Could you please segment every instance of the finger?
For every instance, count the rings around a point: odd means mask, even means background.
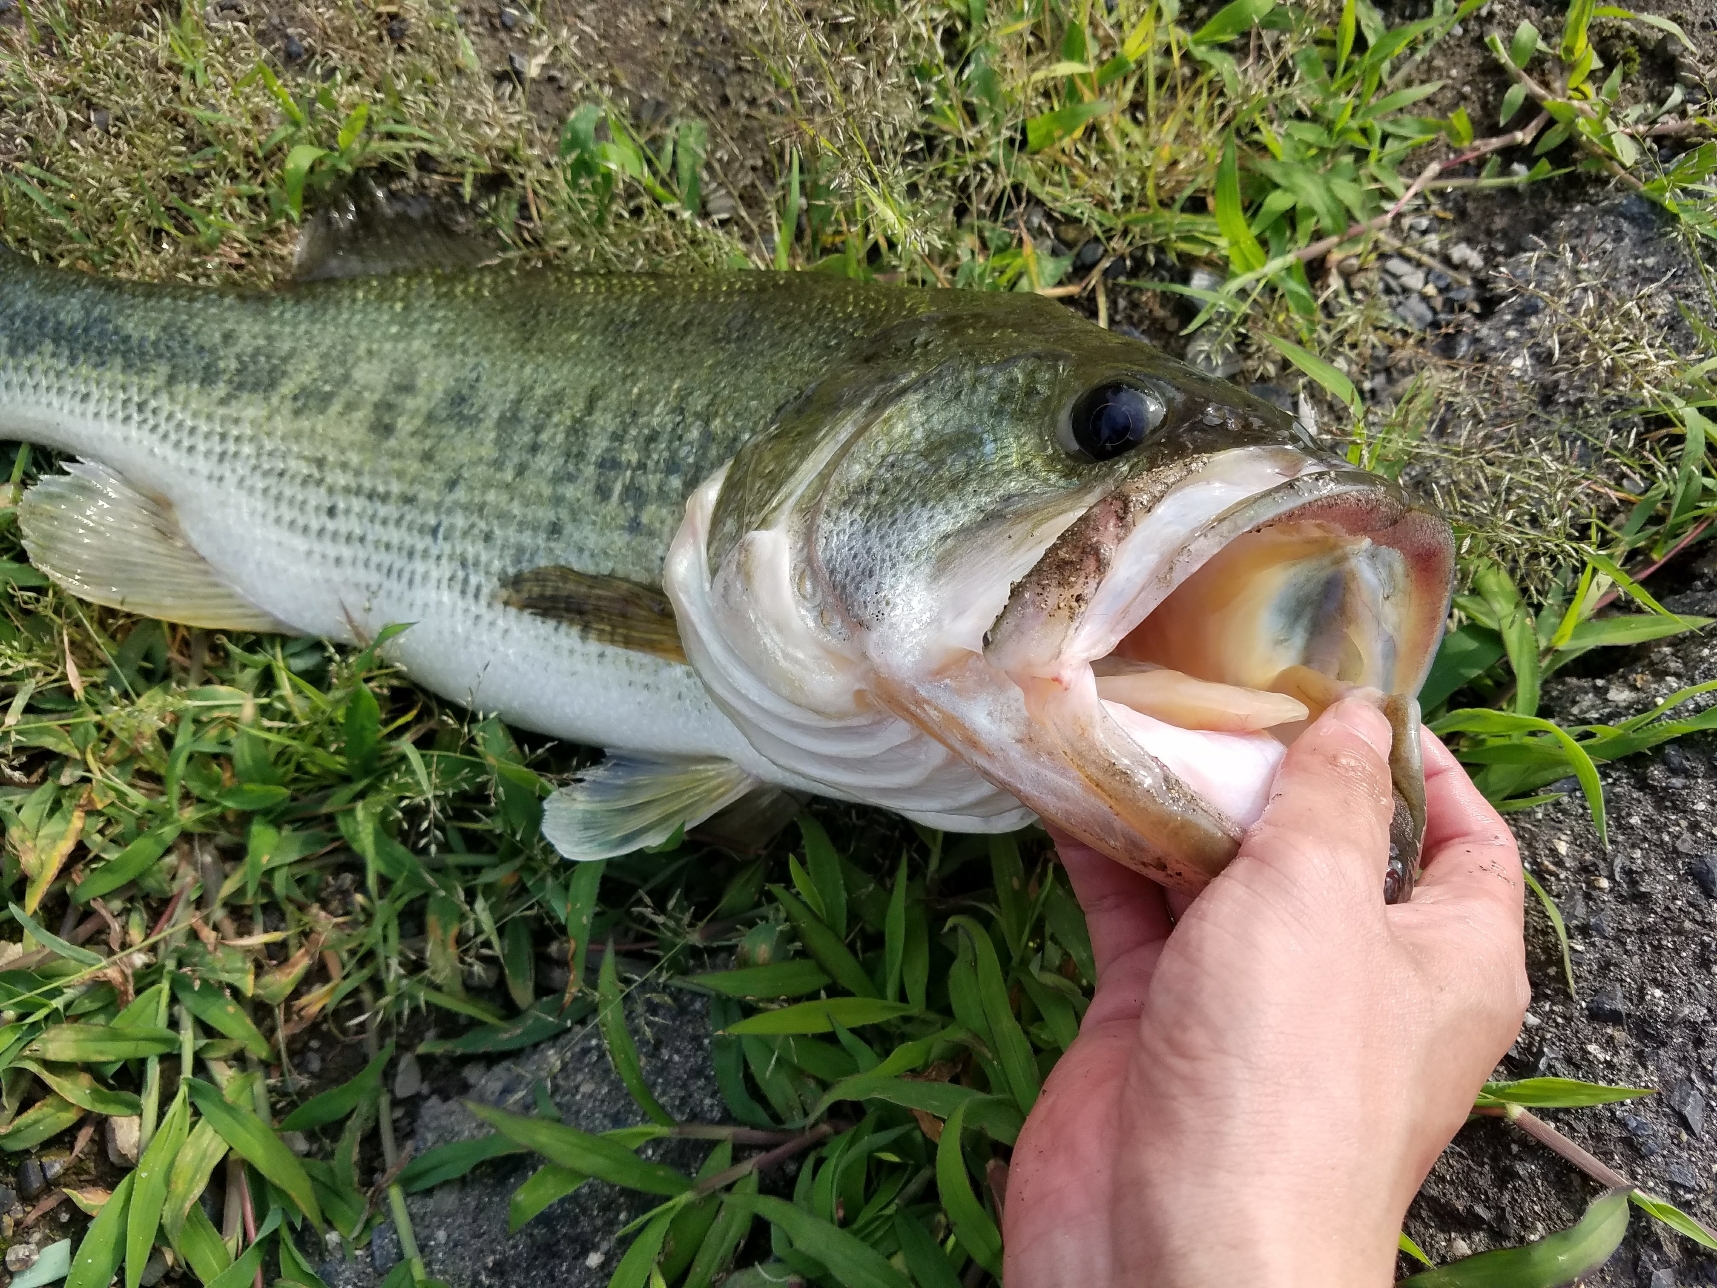
[[[1424,848],[1425,868],[1415,898],[1429,897],[1439,901],[1466,898],[1488,903],[1510,918],[1516,916],[1522,900],[1521,862],[1516,842],[1500,815],[1481,794],[1451,752],[1427,730],[1422,737],[1426,787],[1427,823]]]
[[[1289,748],[1276,776],[1264,814],[1240,844],[1240,860],[1263,863],[1317,889],[1328,889],[1329,882],[1359,883],[1380,902],[1389,848],[1389,825],[1393,810],[1388,754],[1392,736],[1388,722],[1371,702],[1351,696],[1329,707]]]
[[[1075,894],[1085,914],[1100,983],[1113,964],[1142,947],[1162,942],[1172,929],[1162,887],[1149,878],[1052,829],[1051,833]]]

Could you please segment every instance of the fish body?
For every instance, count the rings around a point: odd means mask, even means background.
[[[1298,698],[1251,699],[1296,665],[1336,683],[1409,694],[1423,676],[1448,593],[1447,531],[1380,482],[1318,456],[1275,409],[1035,297],[888,288],[817,275],[595,276],[528,268],[402,273],[251,292],[133,284],[50,270],[0,255],[0,434],[57,448],[89,463],[31,489],[19,511],[31,557],[77,594],[212,627],[269,627],[357,643],[406,622],[389,653],[425,687],[521,726],[611,750],[610,766],[551,800],[546,832],[575,857],[644,842],[768,784],[882,804],[938,826],[998,831],[1043,813],[1110,852],[1193,889],[1230,856],[1283,743],[1260,729],[1189,731],[1172,721],[1245,723]],[[1205,565],[1231,566],[1240,599],[1196,576]],[[1162,721],[1099,694],[1145,692]],[[1238,689],[1214,658],[1235,643]],[[1108,677],[1162,670],[1149,684]]]

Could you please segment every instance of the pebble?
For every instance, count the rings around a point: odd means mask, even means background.
[[[153,1288],[165,1277],[168,1267],[164,1256],[160,1248],[154,1248],[151,1253],[141,1273],[139,1281],[143,1288]]]
[[[1399,320],[1413,330],[1422,331],[1428,328],[1435,320],[1435,314],[1430,304],[1419,295],[1409,295],[1400,300],[1394,307],[1395,314]]]
[[[1418,271],[1411,262],[1397,256],[1391,256],[1384,260],[1382,267],[1388,275],[1398,280],[1402,280]],[[1423,279],[1421,274],[1421,284]]]
[[[1667,1102],[1683,1121],[1689,1131],[1695,1136],[1702,1135],[1705,1105],[1702,1095],[1690,1080],[1682,1079],[1672,1085],[1667,1096]]]
[[[1448,1259],[1453,1260],[1463,1259],[1472,1255],[1471,1247],[1461,1236],[1455,1236],[1450,1239],[1448,1247]]]
[[[1447,252],[1448,261],[1457,267],[1474,271],[1481,271],[1485,265],[1483,257],[1468,244],[1463,241],[1458,243]]]
[[[70,1164],[70,1156],[58,1155],[44,1156],[39,1160],[44,1178],[47,1182],[51,1183],[57,1180]]]
[[[1651,1123],[1642,1117],[1631,1113],[1623,1113],[1620,1117],[1621,1123],[1635,1142],[1642,1155],[1649,1157],[1659,1152],[1661,1148]]]
[[[288,36],[284,44],[283,51],[284,57],[288,62],[295,63],[304,59],[306,55],[306,49],[302,42],[295,36]]]
[[[370,1258],[373,1270],[380,1274],[384,1274],[401,1261],[402,1255],[400,1244],[395,1228],[390,1220],[376,1226],[372,1233],[370,1244]]]
[[[1589,1018],[1603,1023],[1622,1024],[1626,1020],[1626,1006],[1619,988],[1611,986],[1598,990],[1586,1003],[1586,1010]]]
[[[409,24],[405,18],[395,17],[388,23],[387,34],[390,41],[397,45],[405,42],[409,33]]]
[[[1707,898],[1717,900],[1717,856],[1703,855],[1693,859],[1689,866],[1689,872]]]
[[[18,1192],[24,1200],[32,1200],[39,1196],[46,1188],[46,1181],[40,1163],[33,1158],[25,1161],[18,1170]]]
[[[17,1243],[8,1248],[5,1254],[4,1263],[8,1271],[15,1274],[27,1269],[35,1263],[39,1255],[39,1251],[34,1245],[27,1243]]]
[[[516,28],[519,20],[517,12],[509,8],[501,8],[499,16],[500,23],[503,28],[510,31]]]
[[[11,1188],[0,1184],[0,1213],[8,1213],[17,1202],[17,1193]]]
[[[393,1086],[393,1094],[398,1099],[408,1099],[420,1093],[423,1088],[423,1080],[419,1064],[414,1054],[408,1053],[401,1057],[397,1065]]]
[[[510,74],[521,81],[526,77],[528,70],[528,65],[523,57],[515,52],[508,52],[507,57],[507,64]]]
[[[1083,269],[1088,269],[1092,267],[1103,257],[1105,250],[1103,243],[1098,239],[1093,237],[1083,243],[1075,254],[1074,263],[1076,268]]]
[[[138,1160],[141,1137],[141,1118],[132,1117],[109,1117],[106,1121],[106,1145],[109,1159],[116,1166],[129,1168],[135,1166]]]
[[[1646,1283],[1648,1288],[1675,1288],[1675,1276],[1672,1268],[1664,1267],[1653,1271]]]
[[[1704,1179],[1695,1168],[1683,1161],[1670,1162],[1665,1169],[1665,1173],[1671,1184],[1683,1190],[1694,1192],[1699,1192],[1706,1188]]]

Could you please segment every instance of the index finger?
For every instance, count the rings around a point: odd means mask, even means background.
[[[1422,896],[1438,900],[1470,898],[1496,903],[1511,911],[1521,907],[1523,884],[1518,846],[1501,816],[1482,795],[1452,753],[1428,730],[1420,731],[1424,765],[1427,821],[1423,847],[1426,868],[1415,893],[1415,902]]]

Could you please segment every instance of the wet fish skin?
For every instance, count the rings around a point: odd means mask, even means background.
[[[9,254],[0,257],[0,433],[99,460],[170,508],[194,546],[234,584],[294,630],[350,642],[394,622],[417,622],[395,645],[405,667],[426,686],[543,731],[611,746],[619,732],[638,750],[714,753],[759,762],[684,667],[587,642],[574,631],[497,604],[499,582],[526,569],[556,565],[659,587],[663,557],[690,492],[787,403],[876,331],[931,307],[925,293],[750,273],[701,277],[585,276],[547,268],[418,273],[317,283],[264,293],[136,284],[41,268]]]

